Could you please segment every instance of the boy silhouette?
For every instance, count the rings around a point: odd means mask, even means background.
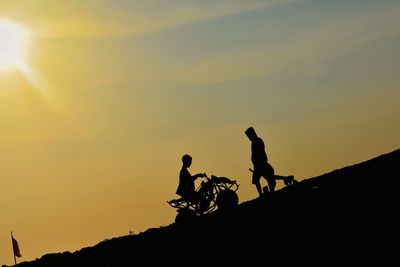
[[[188,170],[192,163],[192,158],[190,155],[186,154],[182,156],[182,167],[179,174],[179,184],[177,189],[176,194],[180,195],[183,199],[188,200],[191,202],[195,203],[199,200],[199,196],[195,190],[195,180],[200,177],[206,177],[206,173],[199,173],[192,176]]]

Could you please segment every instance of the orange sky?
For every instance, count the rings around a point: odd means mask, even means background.
[[[265,142],[270,161],[279,175],[293,174],[299,180],[322,174],[399,148],[400,82],[400,3],[392,1],[366,1],[269,0],[180,1],[174,0],[123,1],[6,0],[0,2],[0,25],[17,25],[27,33],[19,59],[6,63],[6,44],[12,39],[0,30],[0,264],[13,264],[10,230],[18,240],[23,257],[19,261],[32,260],[48,253],[71,251],[96,244],[102,240],[172,223],[176,212],[165,202],[175,197],[182,154],[188,153],[193,156],[192,173],[202,172],[236,179],[240,185],[238,192],[240,203],[257,197],[257,192],[251,181],[250,143],[243,131],[252,125]]]

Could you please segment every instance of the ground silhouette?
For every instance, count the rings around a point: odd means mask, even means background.
[[[396,185],[399,178],[400,150],[396,150],[367,161],[330,172],[317,177],[306,179],[294,185],[256,199],[242,203],[233,210],[225,211],[218,211],[205,215],[189,225],[179,226],[172,223],[167,226],[149,229],[141,233],[114,238],[72,253],[66,252],[45,255],[33,261],[20,263],[16,266],[25,267],[132,266],[151,266],[161,263],[165,266],[201,265],[218,266],[237,265],[241,264],[246,266],[276,264],[317,264],[321,266],[336,264],[344,265],[353,264],[374,264],[384,265],[397,259],[395,250],[397,245],[390,246],[397,240],[398,227],[397,218],[399,198],[399,192]]]

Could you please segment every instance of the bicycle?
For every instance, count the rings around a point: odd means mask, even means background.
[[[224,210],[231,209],[237,206],[239,200],[236,192],[240,186],[237,182],[226,177],[218,177],[211,174],[211,178],[205,176],[206,180],[202,182],[196,190],[199,197],[198,201],[192,201],[182,198],[174,199],[166,202],[172,207],[177,209],[177,215],[175,219],[175,223],[179,224],[192,221],[202,215],[210,213],[217,209]]]

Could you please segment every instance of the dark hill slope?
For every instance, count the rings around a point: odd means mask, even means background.
[[[397,187],[397,181],[400,177],[398,170],[400,163],[400,149],[367,161],[340,169],[320,176],[304,180],[293,186],[284,188],[272,194],[240,204],[235,210],[210,214],[199,219],[195,223],[182,227],[174,224],[164,227],[150,229],[140,234],[115,238],[100,243],[93,247],[84,248],[74,253],[67,252],[45,255],[36,261],[19,263],[20,267],[114,266],[151,266],[161,263],[165,266],[188,265],[201,265],[208,264],[212,266],[219,264],[226,266],[244,264],[249,267],[256,264],[267,265],[273,261],[282,265],[286,263],[316,264],[321,265],[338,264],[342,265],[368,263],[382,264],[386,261],[392,261],[397,243],[398,226],[396,217],[399,212],[399,193]]]

